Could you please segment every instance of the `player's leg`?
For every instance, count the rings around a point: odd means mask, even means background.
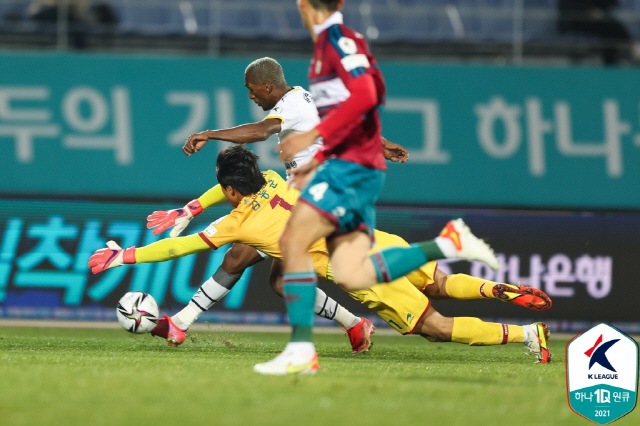
[[[495,299],[523,306],[530,309],[539,310],[546,310],[552,307],[552,301],[546,293],[538,289],[521,285],[515,285],[495,282],[463,274],[456,274],[448,275],[436,268],[432,284],[428,285],[424,288],[425,295],[432,299]]]
[[[390,282],[418,269],[430,261],[447,258],[459,258],[469,260],[478,260],[486,262],[493,268],[498,268],[498,262],[492,249],[483,241],[475,236],[461,219],[449,222],[439,236],[432,240],[406,245],[388,246],[367,256],[368,260],[359,257],[355,259],[356,263],[365,273],[361,275],[351,274],[339,281],[348,290],[364,289],[371,285],[369,262],[375,272],[374,283]],[[354,246],[350,242],[347,246]]]
[[[320,288],[316,286],[316,295],[314,307],[314,311],[316,315],[337,322],[345,331],[351,343],[353,353],[357,353],[368,352],[371,345],[370,336],[374,332],[375,328],[368,319],[356,316],[343,306],[330,297]],[[280,296],[284,297],[282,285],[283,263],[281,259],[274,259],[272,264],[270,282],[273,291]]]
[[[404,276],[428,297],[433,300],[450,299],[496,299],[520,305],[534,310],[547,310],[552,306],[552,302],[548,295],[539,289],[518,285],[499,283],[463,274],[448,275],[437,268],[437,263],[430,262]],[[381,249],[392,246],[410,246],[407,242],[399,236],[376,230],[375,234],[376,242],[376,249]],[[484,259],[476,259],[490,264],[494,257],[492,252],[488,251],[484,254],[491,254],[491,257]]]
[[[428,259],[440,259],[445,257],[438,245],[437,241],[433,240],[415,245],[387,247],[370,255],[369,251],[371,244],[370,238],[365,232],[352,232],[331,238],[327,243],[330,254],[331,262],[335,279],[346,291],[352,291],[366,289],[377,283],[387,283],[395,280],[426,264]]]
[[[345,290],[349,291],[366,289],[376,283],[376,270],[368,254],[371,244],[371,237],[365,232],[356,231],[350,233],[337,236],[332,238],[327,241],[327,245],[330,255],[330,262],[332,269],[334,280]]]
[[[463,343],[475,346],[483,346],[513,343],[522,343],[535,355],[540,363],[549,363],[551,356],[548,346],[549,330],[545,323],[535,323],[524,326],[485,322],[477,318],[469,317],[444,317],[431,307],[418,325],[416,333],[434,342],[450,342]]]
[[[188,328],[207,310],[226,295],[230,291],[240,278],[245,269],[263,260],[263,255],[252,247],[241,244],[234,244],[225,254],[222,264],[212,276],[204,282],[186,306],[172,317],[165,316],[160,320],[150,334],[166,338],[170,345],[177,346],[184,342]]]
[[[306,210],[313,210],[313,216],[324,223],[326,233],[315,235],[320,237],[333,234],[328,246],[336,280],[347,290],[364,289],[381,282],[390,282],[420,267],[430,260],[455,257],[474,259],[481,253],[489,252],[493,256],[492,250],[482,241],[476,238],[462,220],[451,221],[437,239],[402,247],[389,247],[369,256],[370,241],[368,235],[358,231],[373,232],[375,225],[375,201],[384,181],[384,172],[363,167],[357,164],[339,160],[328,160],[318,170],[315,176],[301,195],[289,223],[295,217],[297,206],[304,206]],[[299,271],[286,267],[288,261],[283,245],[287,239],[284,233],[280,243],[285,261],[285,269],[288,273],[309,270],[309,258],[305,252],[307,264]],[[291,262],[295,261],[294,256],[301,256],[301,253],[292,253]],[[306,229],[301,227],[300,231],[304,233]],[[336,253],[338,247],[342,248]]]
[[[373,311],[393,328],[401,334],[410,334],[414,333],[421,319],[429,309],[430,303],[429,299],[414,286],[404,277],[387,284],[378,284],[368,289],[348,292],[351,297],[357,300]]]
[[[283,257],[284,270],[283,277],[283,290],[287,311],[292,328],[291,338],[284,351],[274,359],[268,362],[255,365],[254,371],[264,374],[282,375],[287,374],[311,374],[316,372],[319,367],[317,356],[312,340],[312,333],[314,317],[314,306],[316,297],[317,277],[309,251],[312,245],[321,238],[331,234],[335,229],[334,223],[329,220],[308,204],[298,202],[294,207],[291,215],[280,238],[279,244]]]
[[[447,275],[437,269],[437,262],[432,261],[411,272],[405,276],[415,287],[426,295],[431,299],[448,299],[452,298],[447,292],[445,287]],[[376,230],[374,235],[376,244],[374,249],[371,250],[370,254],[385,248],[395,246],[408,247],[409,243],[399,236]],[[493,263],[497,261],[492,250],[488,250],[484,253],[489,257],[478,260],[488,264]],[[441,234],[452,235],[448,231],[449,223]]]
[[[202,285],[194,295],[187,306],[173,317],[174,322],[178,325],[182,325],[187,328],[203,313],[224,297],[233,287],[239,280],[246,269],[264,259],[264,255],[254,248],[250,246],[236,243],[226,252],[221,264],[215,273],[206,281]]]

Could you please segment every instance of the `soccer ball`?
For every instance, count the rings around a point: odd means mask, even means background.
[[[151,295],[143,292],[127,292],[120,300],[116,311],[118,320],[121,326],[126,330],[132,333],[141,334],[149,332],[154,328],[159,317],[159,308],[157,303]]]

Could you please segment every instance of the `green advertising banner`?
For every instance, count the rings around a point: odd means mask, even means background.
[[[380,201],[389,203],[591,208],[640,208],[640,84],[640,71],[632,69],[561,69],[472,66],[433,66],[421,64],[381,62],[389,92],[382,122],[385,136],[410,148],[411,158],[407,165],[392,165]],[[265,113],[249,100],[243,78],[245,66],[254,58],[219,59],[186,57],[116,56],[81,54],[0,54],[0,159],[0,194],[100,196],[191,199],[215,184],[215,160],[218,149],[227,143],[210,143],[201,153],[187,158],[180,149],[187,136],[203,129],[227,127],[263,119]],[[282,59],[288,84],[306,86],[308,61]],[[274,140],[252,146],[261,157],[262,167],[283,170],[273,150]]]

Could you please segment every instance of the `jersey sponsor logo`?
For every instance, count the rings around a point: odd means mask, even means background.
[[[214,226],[220,223],[226,216],[226,215],[219,218],[215,221],[213,222],[203,231],[206,236],[211,237],[218,232],[217,228]]]
[[[337,105],[345,101],[350,96],[350,92],[346,87],[343,81],[338,77],[311,84],[310,89],[311,92],[318,108],[333,105]]]
[[[357,68],[369,68],[370,66],[369,60],[365,54],[352,54],[345,57],[341,59],[341,63],[346,71],[351,71]]]
[[[285,162],[284,164],[286,169],[293,169],[297,167],[297,163],[295,160],[290,162]]]
[[[312,101],[312,97],[310,93],[305,91],[303,94],[303,96],[304,100],[308,103],[311,103]]]
[[[347,55],[351,55],[357,53],[357,46],[354,40],[347,37],[341,37],[338,41],[338,45],[343,52]]]
[[[270,114],[274,115],[278,115],[282,113],[282,108],[281,106],[277,106],[272,109]]]
[[[218,232],[217,228],[213,225],[215,224],[210,224],[204,231],[205,234],[209,237],[211,237]]]
[[[318,98],[329,98],[329,94],[327,90],[321,89],[317,91],[315,96],[313,96],[317,99]]]

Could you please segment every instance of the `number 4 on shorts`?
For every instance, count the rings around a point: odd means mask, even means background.
[[[313,200],[317,202],[323,198],[325,193],[328,188],[328,183],[324,182],[316,184],[309,188],[308,192],[313,196]]]

